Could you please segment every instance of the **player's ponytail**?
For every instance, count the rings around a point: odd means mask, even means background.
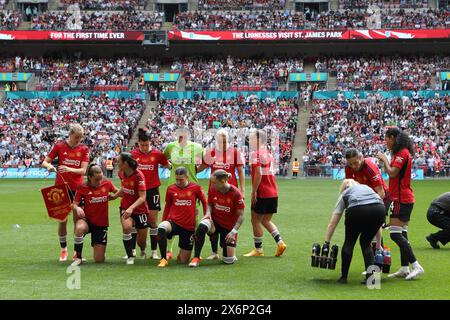
[[[129,167],[135,171],[138,167],[138,162],[135,160],[131,154],[127,152],[124,152],[120,154],[120,157],[122,161],[127,163]]]

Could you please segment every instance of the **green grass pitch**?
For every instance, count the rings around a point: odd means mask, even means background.
[[[46,217],[43,200],[39,189],[53,182],[42,180],[0,180],[0,289],[0,299],[220,299],[279,299],[283,300],[308,299],[450,299],[449,247],[438,250],[431,249],[424,237],[437,229],[426,221],[426,211],[431,200],[440,194],[449,190],[450,181],[416,181],[413,186],[417,199],[410,226],[410,240],[416,254],[426,273],[416,280],[408,282],[400,279],[389,279],[382,275],[381,290],[371,290],[360,284],[363,265],[359,244],[356,246],[347,285],[337,285],[340,267],[340,255],[336,271],[310,268],[310,252],[313,242],[323,242],[328,221],[337,197],[338,181],[324,180],[300,180],[279,180],[279,213],[273,217],[288,247],[283,257],[279,258],[274,257],[276,244],[266,231],[264,238],[265,257],[251,258],[243,257],[253,246],[249,208],[246,209],[246,220],[240,230],[237,252],[238,262],[228,267],[217,261],[203,261],[198,269],[192,269],[172,261],[166,269],[157,268],[157,261],[136,259],[136,265],[127,266],[121,258],[124,254],[118,212],[118,200],[110,204],[110,229],[108,237],[107,260],[106,264],[93,264],[89,235],[85,242],[84,256],[89,260],[81,268],[81,290],[69,290],[66,286],[67,275],[66,270],[70,263],[58,262],[59,246],[56,230],[57,224]],[[386,231],[384,238],[393,251],[393,271],[400,267],[399,252]],[[343,244],[343,219],[337,229],[332,243]],[[68,238],[70,258],[73,252],[73,230],[70,222]],[[202,256],[210,255],[209,241],[206,241]],[[248,180],[246,202],[248,207],[250,191]],[[163,182],[162,197],[166,187]],[[201,183],[206,188],[206,180]]]

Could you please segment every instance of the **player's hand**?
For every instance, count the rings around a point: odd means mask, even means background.
[[[64,173],[72,171],[70,170],[72,169],[66,166],[59,166],[58,168],[58,172],[60,173]]]
[[[133,210],[129,208],[125,210],[122,210],[122,217],[125,219],[127,219],[131,217]]]
[[[110,194],[108,197],[108,198],[110,201],[115,200],[118,198],[118,195],[114,195],[116,194],[112,195]]]
[[[48,172],[56,172],[56,169],[53,165],[49,165],[47,168]]]
[[[252,192],[251,197],[251,204],[254,205],[256,203],[257,199],[256,192]]]
[[[83,209],[81,207],[77,207],[77,215],[81,218],[85,218],[85,214]]]
[[[384,162],[384,163],[387,162],[388,162],[388,160],[385,154],[379,151],[377,154],[377,158]]]
[[[226,235],[225,240],[227,244],[234,244],[235,242],[235,235],[238,233],[231,230],[233,231],[231,231]]]

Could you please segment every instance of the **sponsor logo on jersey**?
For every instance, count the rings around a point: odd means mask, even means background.
[[[89,201],[90,204],[103,203],[107,202],[108,201],[108,197],[106,196],[102,196],[100,197],[92,197]]]
[[[131,195],[135,195],[134,189],[130,189],[122,187],[122,191],[127,194]]]
[[[214,208],[217,210],[227,212],[227,213],[231,212],[231,208],[226,206],[220,205],[216,203],[215,205],[214,203]]]
[[[63,165],[79,167],[81,164],[82,163],[78,160],[76,160],[65,158],[67,159],[64,159],[62,163]]]
[[[175,204],[175,206],[192,206],[192,201],[190,200],[184,200],[176,199]]]

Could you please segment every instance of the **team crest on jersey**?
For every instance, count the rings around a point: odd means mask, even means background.
[[[134,181],[130,181],[130,186],[133,187],[134,187]]]
[[[155,159],[156,158],[152,157],[151,156],[150,161],[154,162],[152,161],[155,161]]]
[[[192,196],[192,192],[190,191],[188,191],[187,194],[188,197]]]
[[[101,190],[101,192],[105,193],[106,192],[106,188],[104,187],[102,187]]]
[[[229,198],[227,198],[226,201],[229,205],[231,203],[231,199]]]
[[[64,200],[65,195],[64,194],[63,190],[55,188],[56,189],[52,189],[47,195],[47,198],[48,200],[53,202],[54,205],[58,205],[61,204]]]
[[[81,152],[77,152],[76,155],[78,157],[82,156],[81,155]]]

